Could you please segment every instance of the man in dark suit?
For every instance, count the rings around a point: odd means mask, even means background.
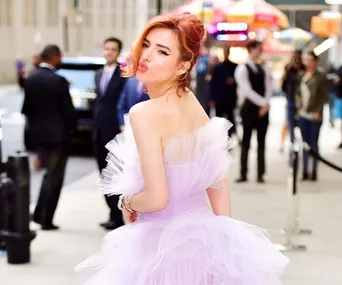
[[[227,116],[227,118],[233,125],[229,130],[229,134],[231,137],[234,133],[236,135],[235,117],[234,112],[236,107],[237,101],[237,85],[234,78],[235,68],[236,70],[237,65],[229,60],[230,51],[229,47],[225,47],[224,52],[224,61],[218,64],[214,67],[210,83],[210,100],[209,104],[211,108],[215,108],[216,116],[221,117]]]
[[[122,48],[122,42],[116,38],[109,38],[104,41],[104,56],[107,62],[106,66],[98,71],[95,76],[96,90],[97,97],[95,102],[94,125],[95,154],[100,172],[107,166],[106,158],[109,152],[104,146],[110,141],[120,132],[118,119],[117,118],[117,105],[125,80],[120,73],[120,67],[117,62],[118,57]],[[116,195],[109,196],[105,195],[106,202],[110,209],[109,221],[99,224],[107,230],[111,230],[121,226],[124,224],[121,211],[117,208],[119,197]]]
[[[41,225],[43,230],[55,230],[59,228],[53,224],[53,218],[58,202],[63,183],[64,176],[68,155],[68,145],[70,141],[70,135],[77,125],[77,119],[75,110],[69,92],[69,87],[66,79],[56,74],[55,71],[60,65],[62,55],[60,49],[54,45],[47,45],[44,49],[41,55],[42,61],[37,69],[32,72],[26,80],[25,89],[25,96],[22,113],[26,116],[29,128],[29,136],[33,139],[33,143],[37,152],[40,152],[46,164],[46,173],[43,179],[37,204],[33,216],[33,220]]]

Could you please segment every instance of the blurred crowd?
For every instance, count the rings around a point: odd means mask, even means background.
[[[52,222],[62,188],[72,133],[77,129],[77,115],[71,99],[68,80],[55,73],[62,63],[62,52],[57,45],[47,45],[40,54],[33,58],[34,69],[28,73],[23,62],[17,61],[18,83],[25,93],[22,112],[26,117],[25,131],[30,139],[36,154],[34,167],[47,169],[42,182],[39,198],[32,219],[46,230],[55,230],[59,228]],[[240,174],[236,183],[248,182],[249,151],[252,134],[255,130],[257,134],[257,183],[265,183],[266,165],[265,159],[266,139],[269,121],[270,101],[273,95],[272,75],[266,64],[262,59],[262,42],[250,41],[247,45],[249,56],[246,63],[238,65],[229,59],[230,51],[229,47],[224,47],[224,60],[220,61],[217,57],[211,57],[207,49],[203,46],[195,68],[195,94],[209,116],[226,117],[233,125],[229,130],[229,135],[235,139],[241,147],[240,164]],[[295,142],[294,127],[299,126],[303,138],[314,150],[319,151],[318,142],[323,119],[323,109],[325,104],[329,104],[331,126],[335,127],[337,120],[342,120],[342,67],[336,69],[332,67],[326,71],[319,69],[319,57],[312,52],[304,54],[299,49],[293,53],[290,62],[286,65],[282,81],[282,87],[286,100],[286,118],[281,134],[280,151],[284,151],[285,141],[288,133],[291,144]],[[106,144],[125,128],[124,114],[128,113],[132,106],[149,98],[143,86],[134,76],[128,79],[121,77],[119,58],[123,43],[117,38],[109,38],[103,41],[103,55],[106,61],[105,66],[97,70],[94,80],[96,97],[93,113],[93,138],[94,154],[100,173],[106,166],[107,153]],[[99,225],[110,231],[123,225],[121,211],[117,208],[118,196],[104,196],[109,209],[109,219]],[[302,172],[302,179],[316,181],[318,177],[317,161],[304,152]],[[342,150],[342,123],[341,125],[341,142],[337,142],[338,148]]]
[[[228,118],[234,125],[230,130],[230,135],[235,136],[241,147],[241,154],[240,161],[241,167],[240,176],[235,182],[247,182],[248,158],[251,135],[254,129],[257,133],[258,149],[257,147],[258,182],[263,183],[265,171],[265,138],[267,133],[269,105],[269,101],[273,95],[272,80],[272,74],[263,58],[262,43],[256,41],[252,41],[247,44],[249,55],[246,63],[237,65],[229,59],[229,47],[224,48],[224,62],[218,62],[217,58],[210,56],[206,48],[203,48],[197,67],[197,83],[196,93],[200,101],[209,114]],[[329,120],[332,128],[340,124],[341,141],[336,143],[338,149],[342,149],[342,67],[338,68],[330,67],[327,71],[319,68],[319,57],[313,52],[304,53],[300,50],[295,50],[292,55],[290,61],[285,67],[282,80],[282,93],[286,100],[286,116],[281,133],[280,153],[284,151],[287,133],[291,144],[295,142],[295,134],[294,129],[297,125],[300,128],[303,140],[310,145],[312,149],[318,152],[319,135],[323,120],[323,111],[325,104],[329,104]],[[308,153],[304,150],[302,166],[302,180],[309,180],[316,181],[318,177],[317,160],[309,157]],[[242,132],[238,133],[236,123],[241,121]]]

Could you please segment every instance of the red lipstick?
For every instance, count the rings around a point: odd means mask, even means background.
[[[145,72],[149,69],[148,68],[147,64],[141,61],[140,61],[138,65],[138,70],[141,72]]]

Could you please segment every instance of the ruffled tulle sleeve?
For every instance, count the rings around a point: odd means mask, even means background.
[[[233,143],[231,139],[228,135],[228,131],[232,126],[231,122],[223,118],[218,118],[216,117],[212,119],[213,121],[213,125],[211,131],[211,141],[209,154],[212,158],[207,159],[209,160],[207,168],[211,174],[208,180],[210,183],[209,187],[213,189],[221,189],[224,185],[224,181],[228,176],[228,174],[231,158],[229,151],[233,146]]]
[[[132,130],[128,118],[128,115],[125,116],[125,131],[119,134],[105,146],[109,151],[106,159],[107,163],[106,168],[102,171],[99,183],[100,190],[105,194],[110,195],[118,195],[122,194],[127,195],[140,192],[144,189],[144,183],[141,171],[138,154]]]
[[[232,142],[228,135],[228,131],[232,124],[224,118],[214,117],[203,126],[193,132],[173,138],[169,143],[165,151],[165,155],[166,166],[170,175],[169,181],[173,183],[170,188],[180,188],[190,195],[196,194],[199,189],[205,190],[208,188],[221,189],[224,185],[223,183],[228,174],[229,165],[231,160],[228,150],[232,147]]]

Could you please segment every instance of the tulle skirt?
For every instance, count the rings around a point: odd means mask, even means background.
[[[138,221],[113,231],[105,237],[102,249],[99,253],[93,255],[76,267],[76,271],[83,275],[85,285],[280,285],[279,277],[288,263],[288,258],[281,254],[270,241],[266,233],[258,227],[231,218],[220,216],[215,216],[212,212],[205,211],[189,211],[176,218],[166,220]]]

